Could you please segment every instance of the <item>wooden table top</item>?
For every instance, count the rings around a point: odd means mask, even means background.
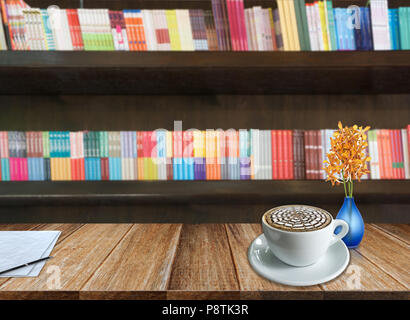
[[[108,224],[44,224],[40,225],[0,225],[0,230],[62,230],[61,235],[52,253],[53,259],[48,261],[38,277],[32,278],[0,278],[0,299],[295,299],[384,298],[409,299],[410,272],[410,224],[367,224],[363,241],[358,249],[350,250],[351,258],[349,266],[343,274],[328,283],[307,287],[294,287],[282,285],[266,280],[255,273],[248,263],[247,250],[251,242],[262,233],[261,226],[257,224]]]

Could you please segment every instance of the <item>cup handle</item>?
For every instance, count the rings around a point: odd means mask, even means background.
[[[332,245],[341,239],[348,233],[349,229],[349,225],[343,220],[339,219],[335,219],[333,225],[332,239],[331,240],[330,246]],[[334,233],[337,227],[338,227],[341,226],[342,228],[342,229],[337,235],[335,234]]]

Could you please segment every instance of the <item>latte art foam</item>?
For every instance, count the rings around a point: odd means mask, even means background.
[[[272,227],[287,231],[299,232],[319,230],[327,226],[331,223],[332,219],[331,215],[326,211],[319,208],[301,205],[294,205],[292,206],[283,206],[272,209],[265,213],[264,217],[266,222]]]

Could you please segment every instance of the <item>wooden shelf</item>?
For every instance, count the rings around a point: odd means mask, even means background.
[[[67,182],[48,182],[0,182],[0,204],[14,205],[18,206],[27,205],[53,204],[72,205],[86,204],[90,205],[101,204],[111,205],[128,204],[155,204],[160,205],[177,204],[214,204],[218,205],[237,204],[260,204],[279,200],[294,203],[312,201],[323,203],[332,203],[343,198],[343,187],[333,188],[323,181],[89,181]],[[355,184],[355,196],[362,203],[387,204],[397,202],[410,204],[410,180],[382,181],[365,181]]]
[[[363,94],[398,93],[410,93],[410,51],[368,52],[17,52],[0,52],[0,94],[6,95],[33,94],[221,94],[275,94],[279,93],[302,94],[344,94],[359,93]]]

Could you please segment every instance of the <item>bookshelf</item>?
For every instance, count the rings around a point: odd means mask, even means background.
[[[0,124],[2,130],[150,130],[158,128],[173,129],[173,120],[182,120],[184,128],[206,128],[315,129],[335,127],[338,120],[351,124],[370,125],[374,128],[403,128],[410,120],[410,51],[370,52],[18,52],[0,52]],[[323,207],[336,214],[343,201],[343,190],[320,181],[222,181],[108,182],[0,182],[0,223],[35,222],[257,222],[264,210],[276,205],[288,203],[307,203]],[[407,212],[410,208],[410,181],[366,181],[355,185],[355,194],[359,208],[367,222],[408,222]],[[129,1],[83,0],[84,8],[211,8],[211,2],[200,0],[176,1],[137,0]],[[57,3],[62,8],[79,7],[79,1],[62,0]],[[30,5],[44,8],[55,3],[45,0],[30,0]],[[247,5],[275,6],[275,1],[246,1]],[[335,0],[334,5],[363,4],[367,1]],[[390,1],[391,6],[405,5],[407,1]]]

